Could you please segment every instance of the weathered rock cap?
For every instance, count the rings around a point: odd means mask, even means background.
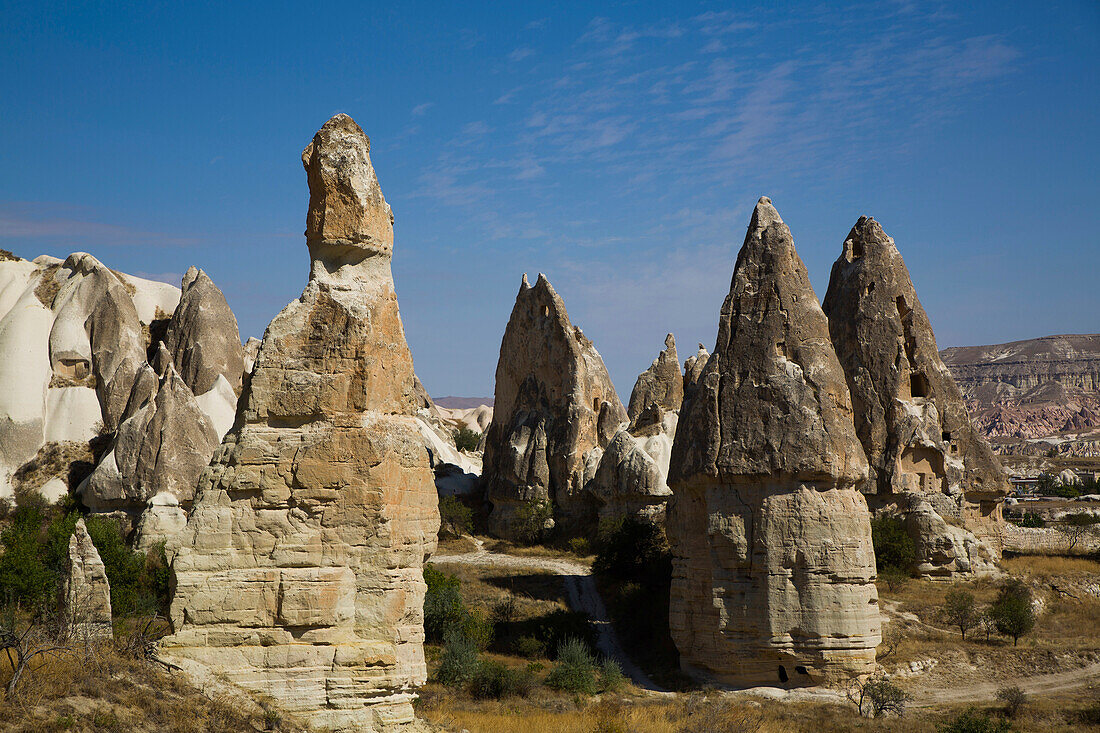
[[[393,214],[381,191],[378,179],[370,159],[370,140],[350,116],[341,113],[336,115],[323,125],[302,153],[302,162],[306,171],[310,195],[305,234],[314,260],[322,260],[332,269],[373,256],[391,257],[393,244]]]
[[[848,486],[867,477],[867,460],[854,431],[851,401],[843,371],[830,342],[828,324],[794,244],[793,237],[769,199],[763,196],[757,203],[735,267],[730,291],[722,308],[715,351],[708,360],[691,399],[681,414],[669,482],[685,480],[692,475],[757,476],[789,475],[802,480],[829,481]]]

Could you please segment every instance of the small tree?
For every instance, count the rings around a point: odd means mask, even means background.
[[[439,506],[441,523],[439,532],[441,536],[459,537],[472,532],[473,525],[472,518],[472,510],[454,496],[447,496],[440,499]]]
[[[906,530],[903,521],[896,517],[881,517],[872,521],[872,537],[877,567],[880,573],[889,568],[893,568],[908,575],[916,561],[916,552],[914,543]]]
[[[995,626],[999,633],[1012,637],[1014,641],[1014,646],[1018,645],[1018,639],[1034,627],[1036,620],[1031,601],[1031,594],[1027,586],[1017,580],[1011,580],[1001,590],[990,610]]]
[[[1066,551],[1072,551],[1083,537],[1089,532],[1092,527],[1100,523],[1100,517],[1084,512],[1071,514],[1064,517],[1059,528],[1069,541]]]
[[[996,695],[997,699],[1005,704],[1005,712],[1008,717],[1015,717],[1027,702],[1027,694],[1018,686],[1006,686],[999,689]]]
[[[979,624],[980,616],[974,597],[970,592],[960,589],[950,591],[946,594],[944,604],[940,611],[942,618],[947,622],[960,630],[961,636],[965,640],[967,632]]]
[[[542,541],[553,526],[553,506],[549,499],[527,501],[517,509],[515,525],[519,539],[529,544],[536,544]]]
[[[865,680],[855,680],[847,693],[849,700],[856,704],[860,715],[867,714],[874,718],[883,717],[889,714],[903,715],[906,703],[911,699],[902,689],[880,675],[871,677]]]

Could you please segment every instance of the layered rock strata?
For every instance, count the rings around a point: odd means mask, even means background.
[[[991,569],[991,562],[999,556],[1000,502],[1007,488],[1006,477],[985,439],[973,428],[962,396],[939,354],[932,328],[896,245],[875,220],[862,216],[846,238],[841,255],[834,264],[823,308],[828,317],[832,341],[845,372],[855,410],[855,428],[870,462],[870,475],[863,488],[875,513],[901,513],[917,546],[920,573],[932,576]]]
[[[669,482],[673,492],[667,527],[674,554],[669,623],[684,669],[734,685],[805,685],[831,682],[873,671],[880,632],[869,511],[857,486],[867,478],[867,461],[854,429],[851,403],[843,372],[830,344],[828,326],[788,230],[767,198],[761,198],[756,207],[734,271],[731,290],[721,310],[716,347],[684,402],[672,454]]]
[[[605,366],[593,343],[570,321],[562,300],[541,273],[533,287],[524,275],[503,339],[497,368],[493,418],[485,438],[483,484],[493,508],[489,518],[490,531],[505,538],[516,537],[516,511],[525,504],[536,501],[552,501],[556,521],[565,524],[565,531],[579,531],[595,521],[596,505],[584,488],[594,473],[602,453],[622,424],[627,423],[627,414],[616,393]]]
[[[412,359],[401,326],[390,266],[393,242],[392,218],[369,157],[369,140],[351,118],[342,114],[326,122],[302,155],[311,194],[305,234],[313,266],[304,293],[272,320],[262,341],[234,429],[225,437],[201,483],[172,564],[175,586],[170,615],[175,633],[164,642],[164,653],[183,665],[198,663],[244,688],[267,696],[317,727],[374,732],[412,723],[415,688],[427,678],[423,649],[423,559],[434,550],[439,520],[432,474],[415,415],[418,405]]]
[[[104,564],[88,533],[84,518],[77,521],[69,541],[66,568],[62,586],[62,610],[71,636],[81,640],[112,639],[113,634],[110,586]]]

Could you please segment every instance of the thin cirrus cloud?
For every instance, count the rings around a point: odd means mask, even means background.
[[[34,247],[63,247],[71,251],[107,246],[161,246],[170,247],[193,246],[200,242],[199,238],[173,233],[149,231],[125,225],[97,221],[95,213],[87,208],[52,202],[0,202],[0,239],[10,242],[31,241]]]

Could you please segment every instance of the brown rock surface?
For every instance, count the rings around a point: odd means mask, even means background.
[[[238,324],[221,291],[201,269],[192,266],[183,277],[181,299],[167,327],[164,342],[182,379],[196,396],[210,392],[221,375],[233,390],[240,390],[245,354],[240,339]]]
[[[853,429],[851,405],[843,374],[829,340],[828,327],[790,233],[767,198],[759,200],[734,271],[730,294],[722,307],[716,347],[681,411],[668,479],[673,492],[667,526],[674,554],[670,609],[670,627],[685,668],[736,685],[780,684],[802,685],[833,681],[873,671],[880,632],[869,511],[856,487],[867,475],[866,459]]]
[[[555,518],[576,529],[594,520],[595,508],[584,487],[598,463],[598,457],[627,418],[601,357],[590,340],[570,322],[563,302],[542,274],[532,287],[525,275],[503,338],[497,370],[493,419],[486,433],[483,479],[493,509],[489,519],[490,529],[501,537],[514,537],[515,511],[527,501],[551,499],[555,507]]]
[[[680,369],[674,336],[670,333],[666,336],[664,349],[645,372],[640,374],[632,391],[627,412],[633,429],[639,424],[641,416],[648,411],[652,413],[655,407],[662,411],[678,411],[683,400],[684,386],[684,376]]]
[[[981,569],[997,552],[999,501],[1007,487],[1005,475],[985,439],[972,427],[962,395],[940,357],[929,320],[918,299],[906,266],[894,243],[875,220],[862,216],[848,235],[842,253],[834,265],[823,309],[828,316],[832,340],[846,374],[854,405],[856,429],[872,468],[864,490],[874,510],[905,513],[925,500],[943,517],[962,520],[971,531],[991,544],[985,552],[974,542],[968,557],[929,549],[919,559],[924,574],[944,574]],[[941,549],[957,543],[918,534],[918,546]],[[910,521],[910,530],[931,529],[934,523]]]
[[[391,275],[392,218],[369,159],[369,140],[351,118],[340,114],[325,124],[302,155],[311,191],[306,235],[312,259],[311,277],[301,297],[286,307],[269,325],[257,358],[236,427],[228,434],[204,477],[172,564],[176,586],[170,613],[175,634],[165,641],[165,653],[182,663],[198,662],[239,685],[268,696],[322,728],[376,731],[412,724],[415,687],[425,681],[422,560],[433,551],[439,521],[432,475],[415,416],[418,403],[411,355],[405,341]]]

